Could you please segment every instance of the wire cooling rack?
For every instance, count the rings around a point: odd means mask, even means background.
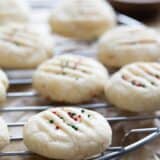
[[[130,129],[123,137],[121,146],[111,146],[103,153],[91,159],[94,160],[109,160],[113,159],[118,158],[141,147],[160,136],[160,128],[156,127],[152,128]],[[55,105],[37,106],[28,106],[10,107],[10,106],[3,108],[0,109],[0,113],[7,113],[11,112],[15,113],[23,111],[28,112],[32,111],[36,111],[39,112],[50,108],[54,106],[55,107],[63,107],[63,105],[57,104],[53,104]],[[141,121],[157,119],[160,119],[160,115],[138,115],[136,116],[118,116],[106,117],[106,120],[110,122],[110,123],[117,122]],[[34,97],[39,95],[34,91],[31,91],[27,92],[23,91],[25,92],[8,92],[7,96],[9,97],[7,98],[20,98],[25,97],[29,98]],[[0,157],[9,156],[30,156],[35,155],[35,154],[29,151],[11,151],[7,152],[0,152]],[[92,103],[90,104],[75,105],[78,107],[90,109],[100,109],[102,108],[107,109],[113,107],[105,103]],[[146,135],[142,138],[128,145],[124,145],[128,138],[136,134],[144,134]],[[19,122],[15,123],[8,123],[8,127],[10,128],[19,127],[23,127],[25,123],[26,122]],[[23,141],[23,137],[11,137],[11,142]],[[22,83],[16,83],[16,85],[20,85]]]
[[[105,160],[116,159],[143,146],[153,140],[160,136],[160,129],[156,127],[152,128],[130,129],[123,137],[122,142],[120,146],[111,146],[103,153],[102,154],[92,158],[92,159],[99,160]],[[5,71],[8,76],[10,80],[10,84],[11,86],[18,85],[18,86],[25,85],[29,85],[33,82],[32,81],[31,77],[34,71],[32,70],[7,70]],[[54,106],[55,107],[61,107],[63,106],[59,104],[55,104],[53,105],[48,105],[42,106],[38,105],[34,106],[20,106],[18,107],[10,106],[3,108],[0,109],[0,113],[9,113],[28,112],[35,111],[39,112],[50,108]],[[139,115],[135,116],[118,116],[106,117],[106,118],[110,123],[136,121],[138,122],[147,120],[160,119],[160,115]],[[55,4],[56,0],[28,0],[29,3],[33,10],[47,9],[54,8],[56,3]],[[32,97],[38,97],[39,95],[34,91],[26,91],[22,92],[8,92],[6,96],[10,99],[27,97],[29,99]],[[119,24],[132,25],[143,25],[142,23],[132,18],[122,14],[118,13],[117,14],[117,21]],[[18,151],[0,152],[0,157],[11,156],[9,157],[16,156],[28,156],[33,155],[35,154],[29,151],[25,150],[23,151]],[[107,109],[113,107],[105,103],[93,103],[91,104],[87,104],[77,105],[77,107],[79,107],[91,109],[103,109],[101,108]],[[125,143],[128,139],[130,137],[136,134],[144,134],[143,138],[140,139],[128,145],[125,145]],[[25,122],[17,122],[15,123],[8,123],[8,127],[11,128],[19,127],[23,127]],[[11,137],[11,142],[16,142],[23,141],[23,137]],[[21,76],[18,78],[14,78],[15,74]]]
[[[108,160],[119,157],[135,150],[142,146],[143,146],[156,138],[160,136],[160,129],[158,128],[142,128],[140,129],[132,129],[127,132],[124,136],[122,140],[122,142],[123,142],[121,146],[112,146],[107,149],[104,153],[97,157],[92,159],[101,160]],[[32,106],[28,106],[10,107],[10,106],[0,109],[1,114],[2,113],[6,113],[13,112],[15,113],[23,111],[26,112],[35,111],[39,112],[54,107],[62,107],[64,106],[57,104],[53,104],[55,105]],[[137,121],[137,122],[141,121],[157,119],[160,119],[160,115],[142,115],[144,116],[137,115],[139,116],[122,116],[110,117],[106,117],[106,120],[110,122],[110,123],[117,122],[122,122]],[[7,96],[9,97],[7,98],[21,98],[25,97],[29,98],[34,97],[39,95],[37,93],[33,91],[28,91],[30,92],[9,92]],[[89,109],[107,109],[113,107],[105,103],[92,103],[90,104],[85,104],[75,106]],[[27,151],[11,151],[9,152],[2,152],[1,151],[0,156],[23,156],[34,155],[34,153]],[[129,145],[125,146],[123,144],[127,141],[128,137],[132,136],[135,134],[144,134],[148,133],[148,135],[141,139]],[[25,122],[20,122],[16,123],[8,123],[8,127],[10,128],[17,127],[23,127],[24,123]],[[15,137],[17,138],[12,137],[10,142],[14,142],[21,141],[24,139],[21,137]]]

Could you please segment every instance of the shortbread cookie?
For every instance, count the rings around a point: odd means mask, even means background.
[[[101,62],[107,66],[112,67],[120,67],[126,64],[128,64],[134,62],[143,61],[147,62],[158,61],[160,58],[160,41],[159,34],[155,31],[151,29],[146,27],[134,26],[123,26],[115,28],[110,31],[109,31],[100,39],[98,47],[98,57]]]
[[[110,126],[106,120],[103,116],[96,112],[84,109],[78,108],[70,108],[56,108],[44,111],[30,118],[28,122],[25,124],[23,133],[24,137],[24,142],[28,149],[33,152],[48,158],[54,159],[73,160],[83,160],[87,158],[98,154],[102,152],[107,149],[107,148],[111,143],[112,136],[112,132]]]
[[[5,68],[34,68],[45,60],[52,56],[53,52],[52,41],[50,37],[51,36],[46,36],[41,33],[37,32],[31,27],[27,25],[19,25],[13,24],[15,25],[9,25],[1,26],[0,29],[0,67]]]
[[[54,58],[45,62],[38,68],[33,77],[33,85],[38,92],[45,97],[52,100],[60,102],[73,103],[80,103],[84,102],[89,101],[93,98],[100,95],[103,91],[104,87],[104,84],[107,83],[108,78],[108,74],[105,68],[99,63],[95,60],[86,57],[73,55],[60,55],[62,56],[57,56]]]
[[[8,79],[4,72],[1,70],[0,71],[0,103],[3,103],[6,99],[7,90],[9,85]]]
[[[158,63],[137,62],[126,66],[122,68],[119,72],[115,73],[111,78],[105,88],[105,91],[107,99],[110,103],[122,109],[135,112],[141,112],[154,111],[159,109],[160,107],[160,64]]]
[[[55,32],[63,36],[84,40],[90,40],[94,39],[98,37],[107,30],[108,30],[114,26],[115,26],[116,22],[116,17],[114,12],[111,6],[104,0],[65,0],[55,9],[54,10],[50,17],[49,23],[53,30]]]
[[[1,117],[0,119],[0,149],[1,149],[7,145],[8,143],[9,145],[9,141],[10,137],[9,139],[9,134],[7,125]]]
[[[20,22],[20,23],[28,21],[30,16],[29,12],[29,8],[26,3],[23,2],[25,1],[19,0],[0,0],[0,23],[5,23],[16,22]]]

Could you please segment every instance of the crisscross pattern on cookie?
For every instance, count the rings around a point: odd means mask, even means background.
[[[96,67],[96,64],[91,64],[96,62],[91,62],[90,58],[88,62],[88,60],[86,57],[86,59],[82,57],[76,56],[77,57],[63,56],[62,57],[58,57],[54,59],[46,64],[42,65],[40,68],[41,71],[48,73],[54,74],[56,75],[67,76],[71,78],[79,79],[80,78],[84,78],[90,76],[94,74],[93,72],[95,67]]]
[[[14,26],[13,24],[13,26],[1,27],[0,30],[0,41],[3,42],[9,43],[16,46],[21,47],[19,46],[23,47],[27,47],[34,48],[36,44],[40,42],[38,33],[31,31],[28,27],[22,26]]]
[[[129,41],[125,40],[127,41],[122,41],[116,42],[120,45],[125,45],[126,47],[126,45],[130,46],[137,45],[143,45],[156,44],[157,43],[158,45],[158,41],[157,41],[154,39],[142,39],[138,40],[131,40],[133,41],[129,40],[131,41],[127,40]]]
[[[94,139],[95,142],[99,143],[99,138],[97,138],[98,129],[96,128],[95,121],[97,120],[98,116],[97,114],[90,111],[84,109],[66,108],[60,108],[58,109],[52,109],[41,113],[36,116],[37,120],[36,119],[39,132],[43,132],[43,133],[47,135],[48,138],[52,141],[61,141],[64,143],[68,143],[70,142],[72,138],[70,137],[75,137],[84,136],[90,138]],[[38,131],[37,130],[37,133],[36,132],[32,134],[36,134],[38,133]]]
[[[110,126],[106,121],[104,117],[102,117],[99,113],[85,109],[79,108],[67,107],[62,108],[55,108],[44,111],[34,116],[25,124],[24,129],[24,141],[28,148],[32,151],[44,156],[54,159],[72,159],[76,157],[78,159],[84,159],[99,153],[105,150],[108,145],[110,145],[112,132]],[[43,146],[45,146],[47,150],[43,150]],[[65,157],[68,156],[68,158]]]
[[[84,109],[79,110],[68,108],[63,108],[59,109],[53,109],[48,111],[40,116],[43,120],[45,120],[48,124],[53,126],[55,130],[64,130],[65,128],[69,128],[74,131],[81,131],[81,127],[80,129],[79,124],[86,124],[84,125],[92,127],[92,124],[89,122],[93,119],[91,118],[95,118],[92,114]]]
[[[118,45],[124,47],[122,46],[127,46],[144,45],[160,45],[160,40],[154,31],[146,28],[141,27],[137,27],[125,28],[122,27],[114,31],[115,36],[111,36],[114,34],[109,34],[110,40],[112,40],[112,42],[118,44]]]
[[[122,75],[121,77],[124,81],[129,83],[136,87],[146,88],[153,87],[151,88],[155,87],[160,86],[160,64],[158,63],[137,63],[135,64],[129,65],[123,69],[122,70],[121,75]]]

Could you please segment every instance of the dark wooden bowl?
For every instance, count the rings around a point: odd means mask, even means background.
[[[138,18],[146,18],[151,17],[157,14],[160,10],[160,0],[108,0],[113,6],[116,10],[122,13]]]

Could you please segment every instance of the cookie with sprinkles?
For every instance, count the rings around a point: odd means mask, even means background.
[[[108,77],[108,73],[104,66],[94,59],[82,56],[66,54],[67,55],[63,55],[57,56],[45,62],[41,65],[39,67],[35,73],[33,77],[33,85],[36,90],[43,96],[50,99],[51,100],[59,102],[72,103],[74,104],[89,101],[96,97],[97,97],[103,93],[104,89],[104,84],[107,83]]]
[[[117,107],[126,110],[134,112],[149,112],[154,111],[159,109],[160,105],[160,65],[159,63],[145,62],[138,62],[128,65],[124,66],[123,68],[112,76],[109,81],[105,88],[105,92],[107,100],[112,104]]]
[[[98,113],[94,111],[78,108],[68,107],[63,108],[55,108],[44,111],[30,118],[26,124],[25,124],[23,133],[24,137],[24,142],[28,149],[33,152],[45,157],[53,159],[74,160],[82,160],[87,158],[98,154],[104,151],[111,143],[112,132],[110,126],[104,117]]]

